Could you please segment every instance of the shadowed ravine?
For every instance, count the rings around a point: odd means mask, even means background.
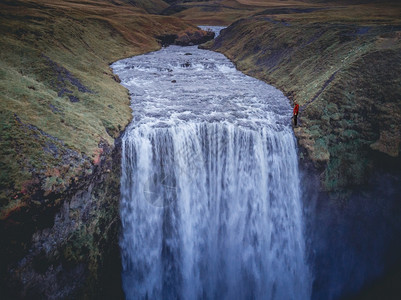
[[[123,228],[121,243],[123,270],[123,288],[128,299],[310,299],[312,280],[306,258],[296,145],[290,124],[291,108],[288,101],[279,90],[237,71],[232,63],[221,54],[190,47],[171,46],[156,52],[119,61],[112,66],[132,95],[133,121],[122,138],[121,216]]]

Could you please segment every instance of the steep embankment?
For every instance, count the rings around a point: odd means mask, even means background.
[[[119,1],[50,1],[2,1],[0,5],[0,127],[0,232],[1,244],[0,259],[1,294],[13,297],[40,297],[93,296],[104,292],[99,284],[106,279],[101,278],[111,259],[118,268],[118,245],[119,155],[115,142],[131,119],[129,96],[109,67],[110,63],[118,59],[158,49],[160,45],[155,36],[176,35],[188,42],[206,35],[187,22],[175,18],[148,15],[144,10]],[[108,276],[118,278],[119,271],[108,270]],[[118,289],[118,279],[114,279]],[[107,287],[113,285],[109,280]]]
[[[312,11],[279,12],[279,16],[268,10],[250,18],[238,21],[223,31],[218,39],[206,47],[223,53],[236,63],[239,69],[276,86],[281,89],[292,99],[298,101],[301,107],[300,127],[295,128],[295,133],[304,152],[313,162],[320,172],[320,178],[325,190],[332,192],[340,192],[351,186],[363,184],[369,180],[369,174],[386,166],[393,170],[400,168],[401,116],[401,25],[399,21],[400,5],[389,5],[385,8],[378,6],[362,6],[321,10],[317,14]]]

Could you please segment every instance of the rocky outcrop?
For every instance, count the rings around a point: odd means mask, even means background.
[[[174,45],[187,46],[198,45],[206,42],[213,39],[216,33],[209,31],[199,30],[201,31],[188,31],[182,32],[178,34],[169,34],[156,36],[157,40],[159,41],[162,46]]]
[[[119,211],[119,190],[121,151],[119,144],[114,148],[103,142],[98,145],[102,152],[96,162],[87,167],[89,171],[64,193],[55,193],[51,195],[59,201],[47,201],[45,196],[43,202],[47,204],[38,211],[33,209],[25,211],[16,212],[1,222],[2,250],[1,257],[2,273],[7,280],[2,281],[2,295],[7,295],[10,299],[21,298],[37,299],[37,297],[49,299],[72,298],[106,298],[109,294],[114,299],[122,298],[121,282],[120,278],[121,268],[118,243],[120,226]]]
[[[401,27],[391,26],[361,26],[348,24],[308,23],[291,24],[283,21],[274,21],[269,17],[256,16],[252,18],[240,20],[221,32],[220,36],[212,43],[206,44],[207,48],[221,52],[234,61],[239,69],[278,87],[292,100],[297,100],[301,107],[300,114],[300,126],[294,129],[303,153],[300,156],[309,158],[320,173],[320,179],[324,190],[338,194],[350,187],[367,183],[372,173],[385,168],[394,171],[401,166],[400,152],[401,132],[401,98]]]
[[[213,39],[215,35],[216,34],[212,31],[206,31],[202,30],[202,31],[187,32],[183,32],[183,33],[178,35],[177,39],[175,40],[175,44],[178,45],[182,46],[195,45],[201,44]]]

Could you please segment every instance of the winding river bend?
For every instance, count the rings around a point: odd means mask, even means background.
[[[310,299],[312,280],[306,260],[296,146],[290,123],[291,108],[288,99],[277,89],[237,71],[232,63],[221,54],[190,47],[170,46],[159,51],[119,61],[112,66],[130,92],[132,98],[133,120],[123,137],[122,148],[121,214],[123,229],[121,245],[123,269],[123,288],[127,299]]]

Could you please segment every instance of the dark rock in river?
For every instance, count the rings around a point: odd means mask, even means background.
[[[211,31],[197,30],[199,31],[186,31],[179,34],[178,35],[174,34],[170,34],[155,36],[162,46],[174,45],[187,46],[198,45],[206,42],[213,39],[215,35],[215,33]]]
[[[213,39],[215,35],[215,33],[211,31],[205,31],[201,30],[203,31],[187,32],[186,32],[178,36],[178,37],[175,41],[176,46],[177,45],[185,46],[192,45],[196,45],[201,44]]]

